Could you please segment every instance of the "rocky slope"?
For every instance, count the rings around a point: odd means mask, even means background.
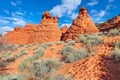
[[[84,7],[82,7],[79,12],[79,14],[75,20],[73,20],[71,27],[68,29],[62,37],[62,40],[73,39],[73,40],[77,40],[77,39],[80,34],[87,33],[92,33],[99,32],[98,28],[96,27],[94,23],[91,19],[86,8]]]
[[[112,29],[116,29],[120,28],[120,15],[119,15],[117,16],[116,16],[113,18],[99,25],[99,30],[102,31],[108,31]]]
[[[52,17],[48,11],[47,11],[43,14],[42,19],[42,20],[39,25],[31,24],[27,24],[24,28],[18,27],[15,28],[14,31],[8,32],[4,37],[10,42],[8,43],[23,44],[38,43],[50,42],[59,41],[62,33],[61,32],[59,28],[58,27],[58,17]]]

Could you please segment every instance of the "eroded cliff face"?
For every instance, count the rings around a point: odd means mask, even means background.
[[[86,8],[84,7],[82,7],[79,12],[79,14],[75,20],[73,20],[71,27],[68,29],[62,37],[62,41],[63,39],[64,41],[68,39],[70,39],[77,40],[77,39],[80,34],[87,33],[92,33],[99,32],[98,28],[96,27],[94,23],[91,19]]]
[[[102,31],[110,31],[112,29],[116,29],[120,28],[120,15],[119,15],[117,16],[116,16],[113,18],[99,25],[99,30]]]
[[[65,33],[68,29],[68,28],[65,24],[61,29],[62,33]]]
[[[58,17],[52,17],[48,11],[47,11],[43,14],[42,19],[42,20],[39,25],[31,24],[26,24],[24,28],[18,27],[17,27],[12,31],[9,32],[3,37],[7,38],[7,39],[9,43],[20,44],[24,44],[37,43],[41,43],[50,42],[59,41],[61,37],[62,33],[60,29],[58,27]]]

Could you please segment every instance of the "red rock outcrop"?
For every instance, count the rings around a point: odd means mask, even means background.
[[[73,22],[71,26],[65,33],[62,37],[62,41],[63,39],[64,41],[68,39],[70,39],[77,40],[77,39],[80,34],[87,33],[92,33],[99,32],[98,28],[96,27],[94,23],[91,19],[86,8],[84,7],[82,7],[79,12],[79,14],[75,20],[73,20]]]
[[[68,29],[68,28],[65,24],[61,29],[62,33],[65,33]]]
[[[116,16],[113,18],[99,25],[99,30],[102,31],[110,31],[112,29],[116,29],[120,28],[120,15],[119,15],[117,16]]]
[[[8,39],[9,43],[19,44],[23,44],[38,43],[50,42],[59,41],[60,39],[62,34],[60,29],[58,27],[58,17],[52,17],[48,11],[47,11],[43,14],[41,23],[39,25],[31,24],[27,24],[24,28],[18,27],[13,30],[15,31],[11,31],[7,33],[4,37]]]

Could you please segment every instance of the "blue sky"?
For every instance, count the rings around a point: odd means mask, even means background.
[[[42,15],[47,9],[52,15],[53,16],[59,16],[59,27],[61,27],[65,24],[69,26],[71,25],[73,19],[75,19],[78,14],[79,10],[81,6],[85,6],[88,10],[89,14],[94,22],[102,22],[107,20],[119,14],[120,14],[120,7],[119,9],[120,1],[118,0],[0,0],[0,33],[6,34],[5,33],[11,30],[13,30],[13,28],[17,26],[21,26],[21,27],[28,23],[37,24],[39,24],[41,20]]]

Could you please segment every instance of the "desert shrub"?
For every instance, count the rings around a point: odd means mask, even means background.
[[[33,78],[36,80],[47,80],[48,79],[50,74],[54,71],[60,68],[59,67],[61,64],[57,61],[59,60],[53,59],[44,59],[46,60],[39,61],[35,61],[30,65],[29,69],[29,73],[32,73]]]
[[[120,61],[120,42],[119,41],[114,43],[115,47],[114,45],[114,51],[113,49],[112,55],[115,59],[116,61]]]
[[[69,63],[70,62],[74,62],[85,58],[89,55],[88,54],[86,50],[82,48],[77,50],[72,46],[65,46],[61,52],[61,53],[63,56],[62,60],[65,62]]]
[[[22,75],[16,74],[6,74],[8,75],[4,75],[0,76],[0,80],[26,80],[26,77]]]
[[[26,60],[23,60],[19,65],[19,69],[22,71],[24,71],[27,66],[27,64],[28,64]]]
[[[88,35],[90,34],[82,34],[79,36],[78,41],[83,43],[88,47],[97,46],[102,43],[103,43],[103,37],[98,35],[99,34],[96,33],[92,34]]]
[[[5,60],[0,59],[0,74],[5,74],[6,72],[5,71],[8,64]]]
[[[56,42],[56,45],[60,45],[63,44],[63,41],[60,41]]]
[[[56,75],[49,78],[51,79],[48,80],[73,80],[73,77],[71,76],[65,76],[61,74]]]
[[[113,56],[114,54],[115,61],[120,61],[120,49],[119,48],[115,48],[113,51]]]
[[[67,55],[64,55],[62,59],[63,61],[69,63],[69,62],[73,62],[86,58],[88,55],[87,51],[84,49],[78,49],[80,50],[75,50]]]
[[[0,33],[0,37],[2,37],[2,33]]]
[[[119,30],[115,29],[110,30],[107,34],[107,36],[115,36],[120,34]]]
[[[74,46],[75,45],[75,41],[73,40],[68,40],[66,41],[68,46]]]
[[[65,46],[61,52],[62,55],[67,55],[74,52],[74,50],[75,50],[73,46]]]
[[[47,43],[41,44],[41,48],[42,47],[46,49],[46,48],[51,46],[55,43],[51,42],[49,42]]]
[[[46,48],[41,47],[40,50],[39,50],[35,52],[34,53],[34,57],[37,59],[42,56],[44,55],[45,49]]]

